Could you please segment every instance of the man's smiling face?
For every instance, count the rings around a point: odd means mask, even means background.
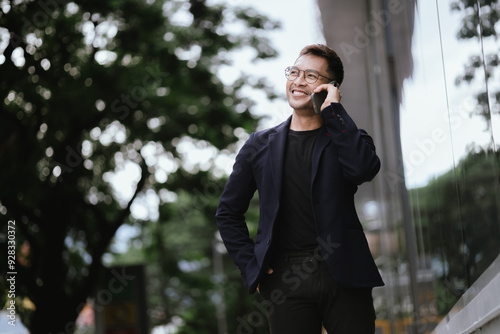
[[[286,92],[289,105],[296,111],[309,111],[310,113],[314,113],[311,99],[311,95],[314,89],[319,85],[327,83],[327,79],[323,77],[319,77],[318,81],[312,84],[305,82],[303,69],[304,70],[310,69],[318,71],[321,75],[328,76],[327,70],[328,66],[327,61],[323,58],[315,56],[310,54],[306,54],[298,58],[294,65],[301,70],[299,76],[293,81],[287,80],[286,85]]]

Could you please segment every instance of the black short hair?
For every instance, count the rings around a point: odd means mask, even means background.
[[[343,64],[340,58],[336,52],[331,48],[323,44],[312,44],[314,45],[309,45],[303,48],[299,54],[299,58],[307,54],[312,54],[312,55],[324,58],[328,64],[328,72],[332,75],[334,80],[340,85],[344,78],[344,73]]]

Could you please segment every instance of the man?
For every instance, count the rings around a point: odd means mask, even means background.
[[[364,130],[359,129],[340,103],[341,95],[339,87],[343,80],[343,65],[335,51],[324,45],[309,45],[302,50],[294,65],[286,69],[286,95],[294,114],[279,126],[252,134],[237,155],[234,167],[221,197],[216,216],[220,234],[250,293],[258,290],[266,301],[269,324],[272,334],[320,334],[323,325],[329,334],[373,334],[375,318],[371,288],[384,284],[371,254],[354,206],[354,195],[359,184],[371,180],[379,171],[380,165],[372,139]],[[250,238],[244,216],[256,189],[259,195],[260,207],[259,227],[254,241]],[[320,115],[314,112],[311,94],[327,90],[327,97],[322,105]]]

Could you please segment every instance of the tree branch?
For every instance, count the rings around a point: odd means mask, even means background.
[[[124,209],[120,211],[114,221],[106,225],[108,227],[103,229],[102,235],[100,241],[96,246],[92,254],[92,263],[89,267],[89,277],[91,278],[95,278],[99,271],[103,267],[101,261],[102,256],[108,247],[117,230],[125,221],[130,214],[130,210],[131,206],[138,195],[145,188],[146,181],[150,174],[148,171],[147,166],[143,160],[141,164],[141,178],[137,184],[136,189],[132,197],[129,201]],[[88,295],[88,292],[94,282],[94,279],[89,279],[85,281],[85,287],[80,290],[80,295]],[[100,218],[105,216],[99,214]],[[107,222],[103,221],[104,225]]]

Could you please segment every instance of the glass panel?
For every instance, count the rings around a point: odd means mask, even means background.
[[[500,119],[499,113],[500,86],[498,60],[499,41],[492,35],[495,15],[487,15],[500,7],[497,1],[487,1],[492,4],[480,8],[483,31],[482,41],[477,35],[481,28],[475,24],[478,20],[478,7],[465,8],[466,1],[439,2],[429,1],[419,1],[414,34],[413,51],[415,66],[413,77],[404,84],[403,103],[401,111],[401,134],[406,183],[408,188],[419,253],[419,273],[429,272],[432,276],[431,281],[419,278],[419,282],[434,282],[427,289],[420,285],[419,300],[421,317],[447,314],[458,299],[487,268],[500,252],[500,219],[499,164],[498,142],[500,138]]]

